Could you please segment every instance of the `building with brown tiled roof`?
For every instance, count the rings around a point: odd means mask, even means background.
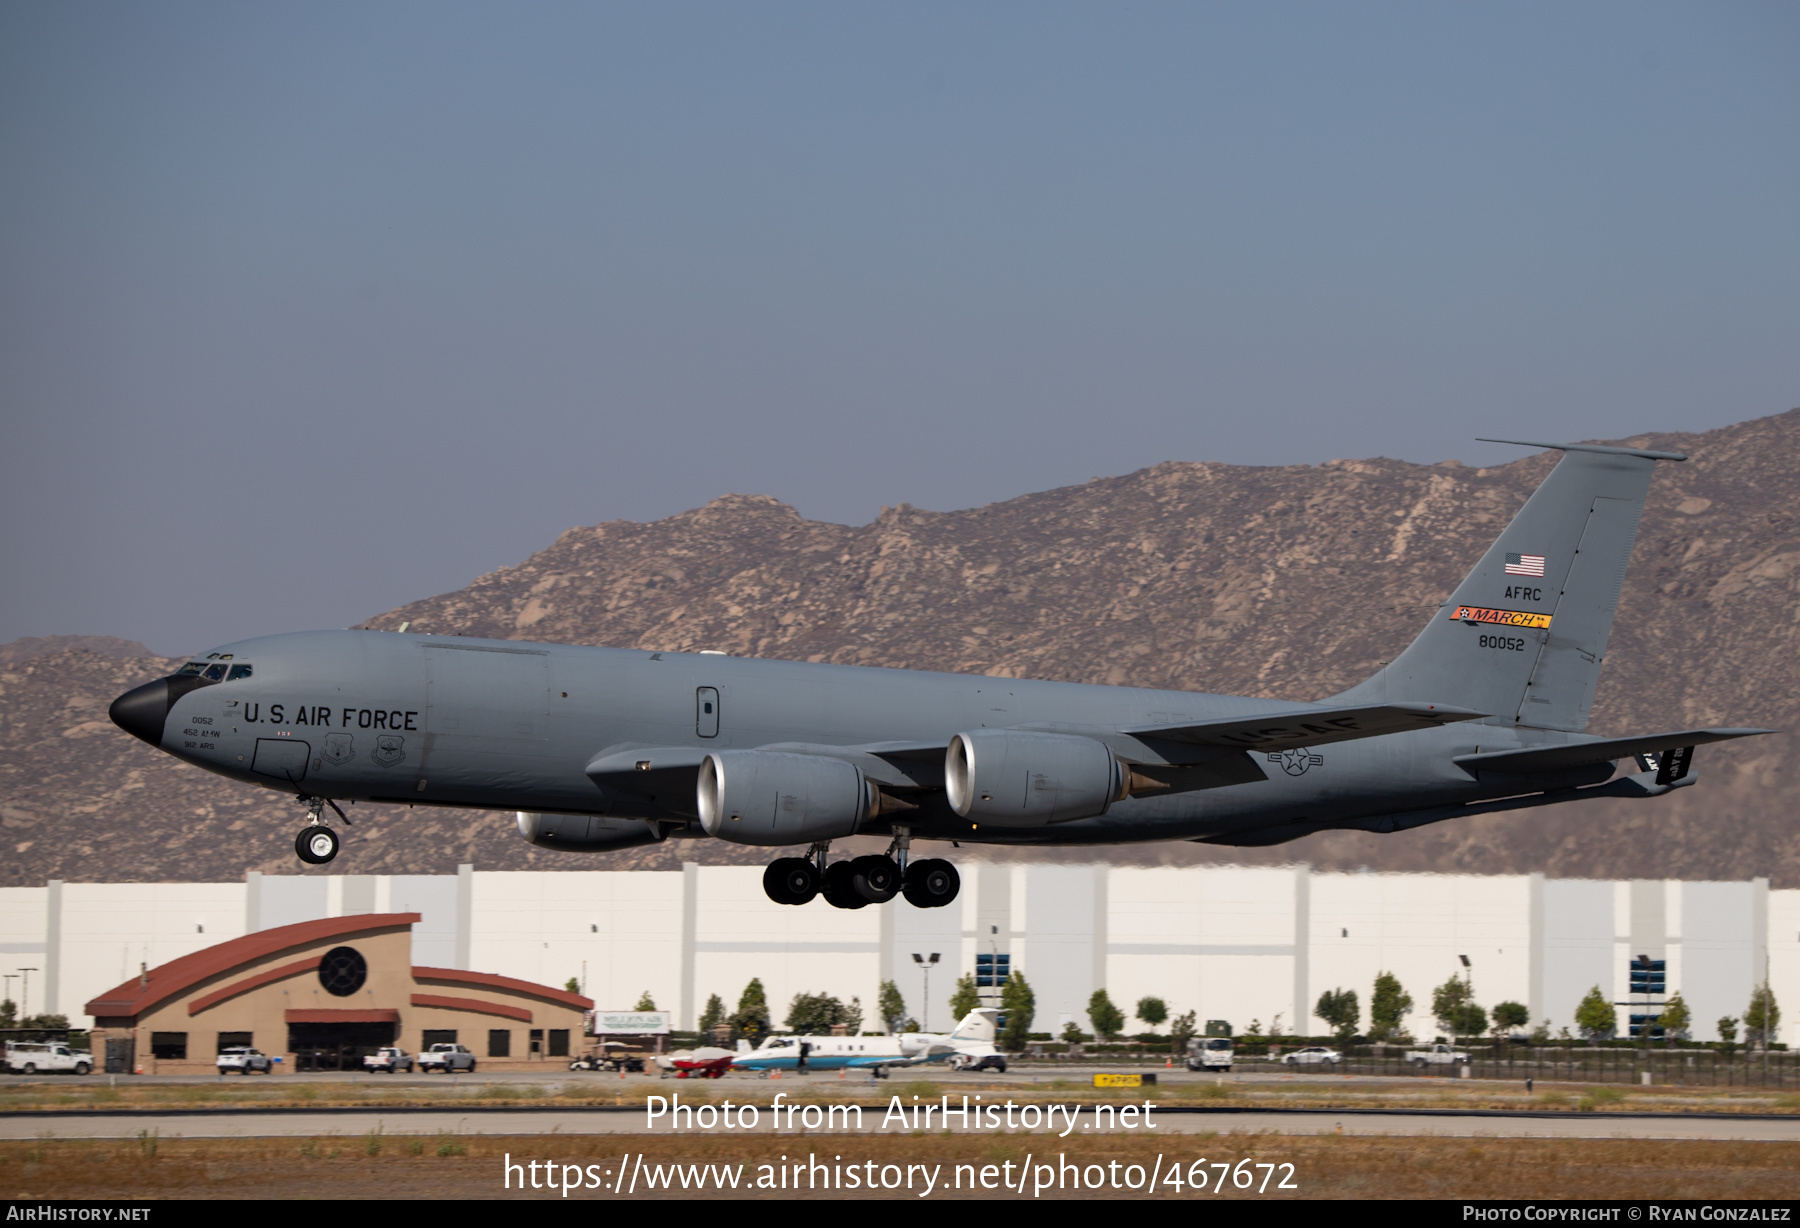
[[[580,994],[506,976],[412,964],[412,928],[421,914],[409,912],[331,917],[259,931],[202,949],[146,971],[87,1003],[85,1012],[94,1017],[93,1048],[109,1071],[159,1073],[210,1072],[220,1050],[245,1045],[280,1058],[276,1070],[360,1068],[361,1056],[391,1044],[415,1054],[438,1042],[461,1042],[482,1064],[519,1065],[568,1056],[594,1003]]]

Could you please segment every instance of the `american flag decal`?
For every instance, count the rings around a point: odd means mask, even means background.
[[[1505,554],[1505,565],[1504,570],[1506,574],[1539,577],[1545,576],[1546,557],[1541,555],[1514,553]]]

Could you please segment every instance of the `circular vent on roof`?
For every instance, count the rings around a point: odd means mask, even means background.
[[[342,946],[328,951],[322,958],[319,970],[319,978],[322,986],[329,993],[338,997],[347,997],[357,992],[365,984],[367,976],[367,965],[362,955],[352,947]]]

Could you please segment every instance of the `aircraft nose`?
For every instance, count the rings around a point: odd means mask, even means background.
[[[166,679],[158,679],[133,689],[118,697],[109,707],[109,717],[120,728],[151,745],[161,747],[164,726],[170,707],[169,687]]]

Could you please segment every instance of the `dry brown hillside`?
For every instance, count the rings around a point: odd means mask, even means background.
[[[1358,680],[1401,649],[1555,461],[1540,453],[1494,469],[1370,460],[1269,468],[1179,462],[970,510],[938,514],[901,505],[860,528],[809,521],[771,497],[735,494],[663,521],[575,528],[523,563],[370,620],[369,627],[666,649],[718,648],[745,655],[1195,689],[1297,699],[1319,698]],[[1699,435],[1642,435],[1624,443],[1690,452],[1692,461],[1660,466],[1634,555],[1590,729],[1603,733],[1717,723],[1792,726],[1800,699],[1800,466],[1800,410]],[[67,652],[7,666],[0,788],[12,856],[5,882],[71,878],[234,878],[250,867],[289,869],[297,807],[172,763],[102,724],[105,700],[157,666]],[[1784,735],[1700,752],[1701,784],[1656,803],[1603,803],[1458,821],[1393,836],[1333,833],[1262,851],[1179,844],[1114,850],[1119,860],[1306,862],[1325,867],[1618,876],[1754,877],[1800,886],[1800,840],[1790,828],[1798,791]],[[593,860],[541,853],[520,843],[499,816],[370,811],[336,868],[341,872],[446,870],[462,859],[487,867],[672,864],[676,859],[760,860],[760,855],[690,842]]]

